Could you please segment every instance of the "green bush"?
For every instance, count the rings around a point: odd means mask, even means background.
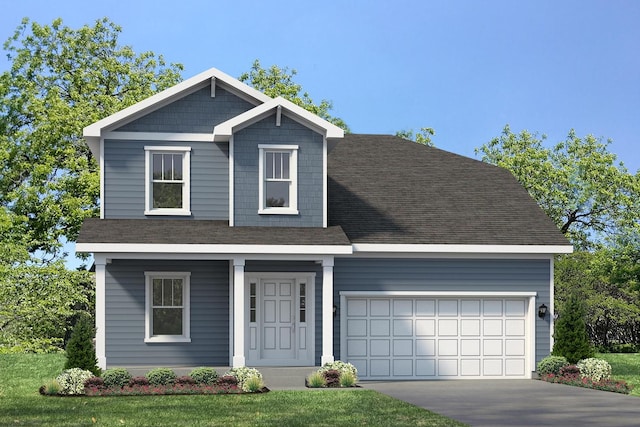
[[[319,388],[326,387],[326,381],[324,375],[318,371],[314,371],[314,372],[310,374],[307,378],[307,386],[311,388]]]
[[[211,385],[215,384],[218,377],[218,374],[214,368],[208,367],[200,367],[192,370],[189,376],[195,380],[197,384],[202,384]]]
[[[150,385],[173,385],[175,382],[177,377],[174,371],[168,368],[157,368],[149,371],[146,375],[146,377],[149,381]]]
[[[93,343],[95,332],[91,318],[88,314],[84,313],[78,317],[69,341],[66,348],[67,359],[65,365],[65,369],[77,368],[90,371],[96,376],[100,375],[100,369],[97,365],[97,360]]]
[[[357,370],[353,364],[337,360],[337,361],[325,363],[319,370],[320,374],[330,370],[335,370],[339,371],[341,375],[346,372],[351,373],[357,382]]]
[[[60,394],[73,395],[84,394],[85,381],[93,377],[92,372],[76,368],[74,368],[65,370],[55,378],[60,387]]]
[[[259,391],[263,389],[264,385],[262,378],[257,376],[249,376],[244,382],[242,386],[242,390],[245,392],[255,392]]]
[[[258,370],[254,368],[242,367],[236,367],[238,368],[233,368],[228,371],[224,376],[231,376],[235,377],[238,383],[238,387],[244,390],[245,383],[248,379],[252,377],[256,377],[262,381],[262,374]]]
[[[569,363],[565,357],[559,356],[550,356],[552,355],[546,357],[539,362],[537,366],[537,372],[539,375],[550,374],[558,374],[561,368],[565,366],[569,365]]]
[[[111,368],[103,372],[102,376],[105,386],[109,388],[116,387],[122,388],[128,384],[132,377],[130,373],[126,369],[122,368]]]
[[[577,365],[580,370],[580,374],[584,377],[590,378],[595,382],[610,378],[612,369],[610,364],[606,361],[601,359],[593,358],[590,358],[579,361]]]
[[[592,357],[594,354],[594,350],[590,343],[586,327],[585,316],[586,316],[585,305],[583,301],[578,294],[574,293],[569,296],[566,302],[563,311],[555,324],[555,328],[554,337],[555,341],[552,353],[555,356],[564,356],[570,363],[575,364],[580,360]]]
[[[356,383],[356,379],[352,373],[348,371],[347,372],[343,372],[340,376],[339,382],[341,387],[354,387]]]

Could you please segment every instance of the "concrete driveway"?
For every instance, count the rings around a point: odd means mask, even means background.
[[[511,426],[640,426],[640,398],[610,392],[606,392],[544,382],[536,380],[465,380],[463,381],[410,381],[384,382],[366,381],[359,383],[362,387],[374,390],[473,426]]]

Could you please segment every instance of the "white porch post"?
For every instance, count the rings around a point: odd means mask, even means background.
[[[233,361],[233,367],[241,367],[245,366],[245,306],[245,278],[245,258],[233,258],[233,265],[234,274],[233,281],[233,334],[234,340]]]
[[[96,283],[95,298],[95,322],[96,330],[95,343],[96,355],[98,362],[98,366],[102,369],[107,369],[106,352],[106,333],[105,329],[106,325],[105,298],[106,298],[105,285],[105,269],[107,261],[105,257],[100,255],[95,255],[95,279]]]
[[[327,257],[322,260],[323,273],[322,284],[322,346],[321,365],[334,361],[333,346],[333,277],[334,257]]]

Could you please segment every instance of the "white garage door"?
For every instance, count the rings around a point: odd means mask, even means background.
[[[356,365],[361,379],[426,379],[471,378],[528,378],[531,374],[528,362],[529,347],[528,342],[530,333],[527,326],[528,298],[517,298],[469,297],[459,298],[397,297],[345,297],[346,311],[342,317],[341,338],[341,358]]]

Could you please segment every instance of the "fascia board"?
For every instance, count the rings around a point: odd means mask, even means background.
[[[83,136],[86,138],[97,137],[101,136],[102,131],[111,129],[116,126],[124,124],[170,103],[176,99],[195,91],[209,84],[212,77],[218,81],[223,83],[225,88],[230,88],[234,91],[244,94],[256,104],[267,102],[273,99],[215,68],[212,68],[201,73],[137,103],[111,115],[88,126],[83,129]]]
[[[231,253],[246,254],[304,254],[327,255],[347,255],[352,253],[352,245],[253,245],[231,244],[152,244],[136,243],[132,244],[110,243],[76,243],[76,252],[99,253],[173,253],[196,254],[227,254]]]
[[[462,254],[466,253],[489,254],[567,254],[573,252],[573,246],[569,245],[486,245],[422,244],[353,244],[354,253],[363,253],[367,252],[376,253],[439,253]]]

